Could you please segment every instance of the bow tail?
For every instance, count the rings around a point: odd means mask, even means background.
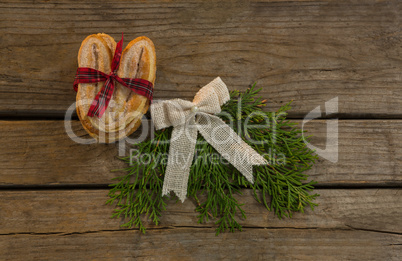
[[[105,111],[107,107],[113,93],[114,87],[114,83],[111,77],[109,77],[106,81],[104,85],[95,98],[92,103],[89,109],[87,116],[92,117],[95,115],[99,118],[101,118]]]
[[[183,203],[186,198],[190,168],[193,160],[197,136],[197,128],[194,126],[179,125],[179,126],[174,127],[172,132],[167,165],[163,185],[162,196],[168,195],[170,191],[174,192]]]
[[[253,173],[253,165],[264,165],[269,163],[260,154],[253,149],[238,136],[235,131],[231,128],[223,121],[219,117],[203,113],[200,113],[197,121],[197,125],[198,130],[208,143],[215,148],[218,152],[223,157],[245,176],[248,181],[252,183],[254,182]]]

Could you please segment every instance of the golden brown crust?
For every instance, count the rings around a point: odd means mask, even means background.
[[[109,36],[107,37],[103,34],[94,34],[88,36],[82,43],[78,55],[78,63],[79,67],[89,67],[103,71],[106,73],[110,73],[110,65],[112,58],[112,54],[109,46],[105,39],[106,37],[110,43],[115,40]],[[98,129],[93,126],[89,117],[86,116],[91,102],[104,83],[96,83],[94,84],[78,84],[77,101],[77,114],[79,117],[84,128],[92,136],[96,138],[99,133]],[[93,52],[97,52],[96,56]]]
[[[99,142],[113,142],[131,134],[140,126],[142,117],[149,108],[149,100],[143,96],[136,94],[120,84],[116,84],[116,88],[108,107],[101,119],[86,116],[89,106],[80,105],[78,101],[84,98],[88,100],[91,99],[91,102],[104,83],[102,82],[98,84],[79,84],[79,90],[77,93],[77,114],[85,130],[93,137],[99,141],[99,136],[104,138]],[[118,75],[123,78],[142,78],[154,83],[156,70],[155,48],[151,40],[146,37],[139,37],[129,43],[122,53],[121,61],[118,72]],[[78,59],[80,67],[89,67],[103,71],[107,74],[110,70],[110,65],[114,49],[116,44],[113,38],[105,34],[89,35],[83,42],[79,52]],[[110,60],[108,65],[104,62]],[[88,50],[88,44],[92,45]],[[97,55],[94,50],[98,50]],[[115,102],[114,106],[112,102]]]
[[[105,42],[106,42],[108,46],[111,51],[111,54],[113,58],[114,54],[116,47],[117,43],[115,42],[114,38],[108,35],[108,34],[103,33],[99,33],[96,35],[102,37]]]
[[[156,75],[156,64],[155,49],[153,43],[149,38],[142,36],[143,37],[138,37],[129,43],[122,53],[121,63],[118,74],[120,77],[133,78],[139,78],[147,80],[154,84]],[[131,133],[139,127],[135,124],[138,118],[137,116],[130,117],[130,112],[141,112],[139,116],[141,118],[144,113],[148,110],[149,104],[148,99],[143,96],[131,92],[127,101],[126,108],[128,117],[126,121],[127,125],[126,129],[127,133]]]

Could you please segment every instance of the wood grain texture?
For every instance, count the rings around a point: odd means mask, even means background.
[[[245,228],[273,228],[355,230],[364,230],[377,231],[383,233],[402,233],[402,221],[400,217],[402,213],[401,190],[395,189],[318,189],[313,192],[320,194],[316,202],[320,205],[313,211],[307,208],[305,213],[295,213],[292,219],[279,219],[253,198],[252,190],[244,189],[241,195],[235,195],[239,202],[246,203],[243,207],[248,219],[237,218]],[[109,230],[119,230],[119,224],[125,224],[124,220],[109,219],[113,212],[114,206],[106,204],[108,190],[48,190],[26,191],[1,191],[0,212],[0,234],[26,234],[55,233],[59,234],[74,233],[86,233]],[[161,229],[183,227],[203,228],[210,227],[217,227],[211,222],[198,224],[197,212],[195,212],[196,203],[191,200],[187,200],[182,204],[170,199],[166,211],[162,212],[161,223],[157,226],[145,220],[145,225],[150,229]]]
[[[381,1],[263,1],[259,2],[239,1],[205,1],[201,0],[173,2],[161,0],[148,2],[132,1],[90,1],[80,2],[65,0],[61,1],[1,1],[0,9],[0,115],[42,115],[60,117],[75,98],[72,84],[77,65],[76,57],[81,41],[89,34],[103,32],[110,34],[118,39],[124,31],[126,42],[140,35],[146,35],[154,41],[157,52],[157,74],[155,98],[192,98],[197,90],[219,74],[231,89],[244,89],[255,81],[264,88],[262,95],[270,100],[269,109],[275,109],[285,102],[294,100],[291,117],[300,117],[331,98],[339,97],[339,112],[342,117],[401,117],[402,94],[401,59],[401,0]]]
[[[112,178],[122,174],[111,170],[125,167],[118,158],[118,144],[78,144],[71,140],[66,132],[62,121],[0,121],[0,143],[2,147],[0,154],[0,185],[25,185],[110,184]],[[338,145],[339,161],[334,163],[322,158],[315,165],[308,173],[311,179],[318,181],[320,185],[376,185],[397,186],[402,184],[402,120],[340,120],[338,124],[339,138]],[[327,120],[314,120],[303,125],[308,135],[313,135],[311,144],[321,149],[325,149],[327,137]],[[79,138],[90,139],[78,121],[71,121],[73,131]],[[131,138],[137,137],[140,133],[136,132]],[[295,121],[300,125],[302,121]]]
[[[212,222],[205,224],[197,224],[195,205],[188,199],[184,204],[169,202],[167,210],[163,214],[161,226],[150,225],[145,236],[137,230],[119,230],[117,220],[108,219],[113,207],[103,205],[106,199],[107,190],[41,191],[0,191],[0,213],[0,260],[39,259],[43,260],[66,259],[73,260],[80,259],[119,260],[137,258],[144,260],[214,260],[218,259],[229,260],[265,260],[269,258],[307,260],[351,260],[399,260],[402,254],[402,225],[400,217],[402,214],[401,191],[395,189],[367,190],[317,190],[321,195],[318,200],[319,205],[314,212],[296,213],[292,219],[278,220],[253,199],[251,190],[243,190],[243,195],[238,197],[242,203],[246,203],[245,208],[248,218],[241,222],[244,226],[243,232],[223,233],[216,238]]]
[[[338,158],[337,162],[331,162],[320,157],[318,161],[308,173],[311,179],[317,180],[322,185],[345,185],[349,184],[360,185],[368,185],[373,184],[378,185],[397,186],[402,184],[402,121],[398,120],[339,120],[338,125]],[[309,122],[304,125],[304,129],[308,131],[306,135],[312,135],[311,144],[321,149],[326,149],[327,140],[328,136],[334,135],[335,129],[327,129],[329,121],[319,120]],[[329,147],[327,149],[332,150],[337,147]]]
[[[18,235],[0,236],[0,257],[4,260],[133,260],[335,260],[384,260],[397,261],[401,259],[400,235],[379,233],[367,231],[337,231],[314,229],[303,230],[291,229],[248,229],[240,233],[223,235],[216,237],[213,229],[209,228],[202,229],[180,228],[178,229],[152,230],[146,235],[142,235],[137,231],[106,231],[86,234],[52,235]]]
[[[122,162],[116,159],[118,154],[116,144],[80,144],[76,143],[70,139],[65,130],[63,121],[4,121],[0,123],[2,132],[2,136],[0,136],[1,148],[0,156],[1,168],[0,174],[3,178],[0,184],[4,185],[19,184],[29,185],[40,184],[99,184],[100,181],[105,184],[113,176],[111,170],[123,167]],[[79,121],[72,121],[72,127],[76,136],[89,140],[91,137],[86,132]]]
[[[298,1],[275,0],[259,1],[226,0],[222,1],[202,0],[170,1],[164,0],[138,1],[118,0],[113,2],[102,0],[79,1],[65,0],[51,1],[3,0],[0,4],[0,118],[13,120],[0,120],[0,260],[288,260],[402,260],[402,204],[400,187],[402,183],[402,74],[401,1],[306,0]],[[237,197],[244,205],[248,219],[240,221],[244,232],[224,233],[216,238],[214,222],[198,224],[195,203],[188,200],[183,204],[170,201],[158,227],[146,220],[147,234],[142,234],[136,229],[119,229],[124,220],[109,219],[114,207],[103,203],[108,199],[106,187],[118,173],[109,170],[125,167],[117,158],[118,144],[77,144],[68,137],[64,124],[71,123],[73,132],[80,138],[89,138],[78,121],[61,121],[65,111],[75,100],[72,84],[77,65],[77,53],[82,40],[88,35],[100,32],[108,33],[117,39],[125,32],[125,45],[137,36],[146,35],[154,41],[157,53],[156,99],[184,98],[191,99],[198,89],[219,75],[231,89],[244,90],[255,81],[263,89],[261,95],[268,100],[268,111],[294,99],[290,117],[301,119],[319,105],[324,117],[350,118],[339,121],[338,160],[335,164],[322,158],[307,174],[320,185],[317,209],[295,214],[292,219],[279,220],[253,199],[251,191],[246,189]],[[306,123],[305,128],[313,137],[311,143],[321,149],[326,147],[328,121],[314,120]],[[338,115],[325,115],[325,102],[338,97]],[[59,120],[34,120],[31,116],[47,119],[51,116]],[[15,121],[14,115],[28,120]]]

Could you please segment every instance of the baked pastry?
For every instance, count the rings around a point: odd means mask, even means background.
[[[142,116],[147,112],[150,101],[145,97],[135,93],[126,87],[115,81],[115,88],[108,106],[101,118],[95,117],[88,117],[87,114],[91,104],[97,94],[102,88],[105,82],[99,82],[97,83],[79,83],[77,93],[77,103],[76,107],[79,118],[84,128],[89,134],[100,142],[110,143],[125,137],[129,135],[133,132],[140,126]],[[154,84],[156,73],[156,58],[155,49],[153,43],[149,38],[143,36],[137,38],[129,43],[122,53],[119,68],[116,74],[121,78],[139,78],[144,79]],[[111,64],[116,46],[116,43],[113,38],[106,34],[94,34],[89,36],[82,42],[78,56],[78,63],[79,67],[89,67],[103,72],[109,74],[111,70]]]

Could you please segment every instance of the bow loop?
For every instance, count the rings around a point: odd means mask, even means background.
[[[191,108],[195,105],[191,102],[179,99],[174,100],[165,101],[152,104],[151,116],[153,120],[155,127],[157,130],[165,128],[172,126],[174,127],[185,124],[185,120],[191,112]]]
[[[123,42],[123,34],[122,32],[122,37],[120,41],[117,43],[116,48],[112,62],[111,67],[111,73],[112,71],[115,75],[116,74],[119,67],[121,57]]]
[[[193,103],[199,108],[199,111],[208,113],[213,114],[218,114],[221,110],[221,106],[229,100],[230,98],[229,92],[226,86],[219,76],[211,82],[199,90],[193,99]]]

